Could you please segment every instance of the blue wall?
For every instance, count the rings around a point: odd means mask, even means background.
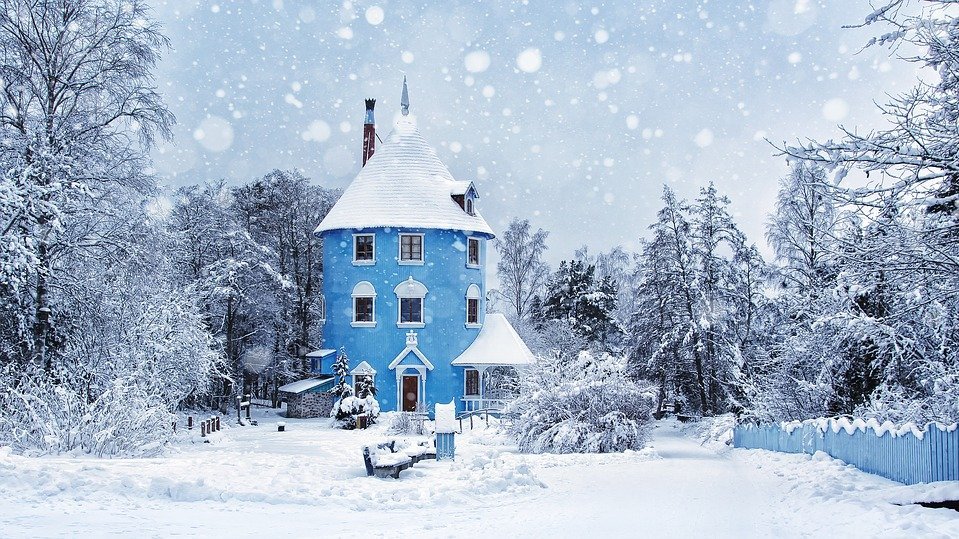
[[[412,329],[418,335],[418,348],[436,368],[426,374],[426,393],[420,397],[430,412],[434,403],[456,401],[458,411],[462,409],[464,368],[449,365],[477,336],[479,329],[466,327],[466,293],[470,283],[480,286],[480,323],[484,321],[486,306],[485,265],[489,236],[460,231],[420,229],[372,228],[360,230],[335,230],[322,233],[324,269],[323,291],[326,302],[326,322],[324,328],[324,347],[338,349],[345,347],[352,369],[365,360],[376,370],[377,397],[383,410],[398,410],[396,373],[387,366],[406,346],[406,335],[411,328],[398,328],[398,300],[393,288],[410,277],[424,284],[428,290],[423,307],[425,327]],[[373,328],[351,327],[353,313],[352,292],[355,285],[362,281],[372,282],[376,292],[374,311],[376,324]],[[422,265],[403,265],[399,263],[399,232],[424,234]],[[353,235],[357,233],[375,233],[374,265],[353,265]],[[480,267],[467,267],[467,237],[480,237]],[[328,374],[335,356],[323,361],[321,371]],[[419,363],[408,359],[402,363]]]

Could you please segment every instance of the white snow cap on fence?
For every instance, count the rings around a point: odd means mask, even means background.
[[[778,426],[787,434],[791,434],[794,430],[802,428],[807,425],[811,425],[815,427],[821,432],[831,429],[833,433],[838,433],[843,430],[850,435],[854,434],[857,430],[865,432],[871,428],[877,436],[881,437],[888,434],[894,437],[899,437],[910,434],[921,440],[927,432],[934,428],[944,432],[951,432],[957,429],[957,424],[946,425],[938,423],[929,423],[921,428],[914,423],[910,422],[898,425],[888,421],[880,423],[875,419],[867,419],[839,417],[841,418],[820,418],[797,421],[783,422]]]
[[[439,403],[435,404],[435,432],[440,433],[453,433],[455,429],[455,403],[452,401],[447,404]]]

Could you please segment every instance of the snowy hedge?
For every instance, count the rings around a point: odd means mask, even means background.
[[[635,381],[626,374],[626,360],[605,354],[599,357],[584,352],[570,362],[542,357],[526,379],[520,396],[511,406],[509,410],[519,415],[510,430],[521,451],[539,453],[613,452],[641,448],[645,445],[652,419],[651,415],[655,401],[655,387],[647,383]]]

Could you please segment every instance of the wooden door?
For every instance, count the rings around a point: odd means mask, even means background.
[[[419,377],[414,375],[404,375],[402,378],[402,411],[407,412],[413,412],[417,411],[417,405],[419,401]]]

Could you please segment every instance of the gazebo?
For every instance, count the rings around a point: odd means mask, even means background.
[[[505,388],[498,384],[490,384],[494,374],[512,377],[515,382],[521,371],[535,361],[532,353],[503,314],[491,313],[486,315],[485,322],[477,337],[465,351],[452,361],[451,365],[465,367],[464,386],[462,399],[464,411],[491,410],[500,410],[516,395],[515,389]]]

